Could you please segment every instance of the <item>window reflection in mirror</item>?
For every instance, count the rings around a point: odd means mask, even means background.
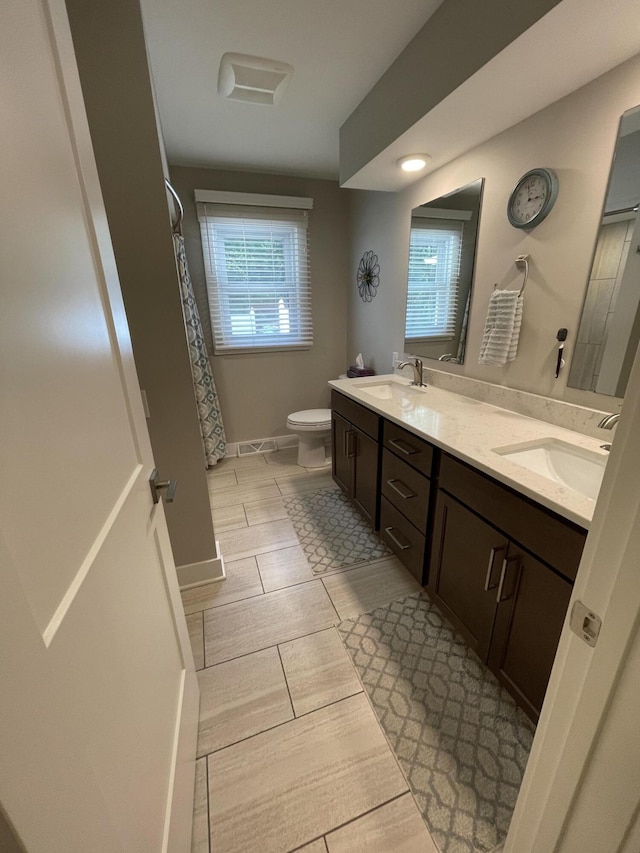
[[[637,212],[640,199],[640,106],[622,115],[599,232],[568,381],[570,387],[620,397],[624,396],[631,367],[640,337],[640,253],[640,219]]]
[[[466,345],[466,335],[474,267],[481,202],[484,179],[478,180],[435,200],[419,206],[412,211],[411,221],[405,330],[405,349],[407,353],[462,364]]]

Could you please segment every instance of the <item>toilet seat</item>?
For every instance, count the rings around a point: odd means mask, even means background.
[[[302,411],[295,412],[289,415],[287,419],[287,425],[296,430],[311,430],[330,429],[331,425],[331,409],[311,409]]]

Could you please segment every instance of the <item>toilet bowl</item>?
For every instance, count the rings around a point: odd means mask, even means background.
[[[330,461],[325,450],[331,427],[331,409],[313,409],[291,413],[287,419],[287,428],[297,434],[299,440],[297,461],[300,466],[308,468],[322,467]]]

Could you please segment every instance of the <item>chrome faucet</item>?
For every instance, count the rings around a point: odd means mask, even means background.
[[[612,430],[617,423],[620,417],[620,413],[614,413],[606,415],[598,424],[598,427],[603,429]],[[611,451],[611,444],[604,444],[600,446],[602,450]]]
[[[617,423],[620,417],[620,413],[613,413],[608,415],[607,415],[598,423],[598,427],[604,429],[612,430]]]
[[[413,370],[414,380],[409,384],[420,387],[426,387],[427,383],[423,382],[423,363],[421,359],[415,358],[413,361],[409,360],[401,363],[397,365],[398,369],[401,369],[407,366],[411,366]]]

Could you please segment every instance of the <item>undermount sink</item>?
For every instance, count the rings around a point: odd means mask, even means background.
[[[398,382],[390,381],[380,383],[369,383],[358,386],[360,391],[382,400],[400,400],[405,399],[409,396],[417,395],[424,392],[417,387]]]
[[[493,452],[553,481],[561,484],[592,500],[596,500],[598,495],[608,457],[603,453],[576,446],[555,438],[542,439],[505,447],[495,448]]]

